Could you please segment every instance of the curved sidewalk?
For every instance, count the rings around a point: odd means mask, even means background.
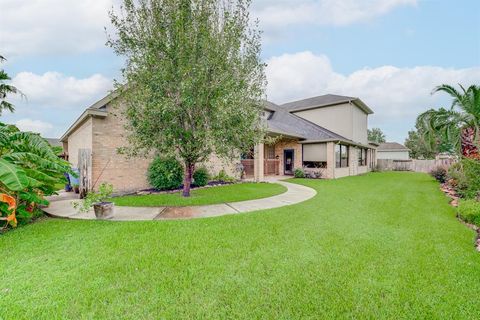
[[[301,185],[280,181],[275,182],[287,186],[287,191],[278,195],[266,198],[236,202],[209,205],[199,206],[173,207],[135,207],[115,206],[114,216],[107,220],[126,221],[157,220],[187,219],[194,218],[213,217],[231,214],[236,214],[280,207],[299,203],[308,200],[317,194],[314,189]],[[64,218],[96,220],[93,210],[86,213],[79,213],[71,206],[72,199],[66,200],[60,196],[50,198],[50,206],[42,210],[51,216]]]

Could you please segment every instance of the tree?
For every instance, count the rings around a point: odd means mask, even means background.
[[[386,142],[385,134],[384,134],[380,128],[371,128],[373,129],[368,129],[368,141],[376,142],[378,143],[382,143]]]
[[[25,96],[14,86],[10,85],[6,83],[7,81],[12,80],[11,79],[6,72],[2,69],[0,71],[0,114],[1,116],[3,110],[7,110],[11,112],[14,112],[15,108],[14,107],[10,102],[6,101],[6,99],[7,95],[12,94],[19,94],[23,96]],[[6,60],[3,56],[0,55],[0,62],[2,62]]]
[[[172,155],[177,157],[185,167],[183,196],[189,196],[192,177],[196,164],[207,160],[213,152],[220,156],[231,159],[260,141],[264,133],[260,115],[265,89],[264,65],[260,59],[260,33],[257,29],[258,23],[251,24],[248,11],[251,0],[124,0],[120,13],[110,12],[111,21],[117,32],[107,43],[117,54],[126,57],[126,64],[122,71],[125,86],[118,85],[121,99],[124,103],[129,145],[128,153],[132,155],[142,154],[151,156],[152,152],[162,156]]]
[[[426,134],[425,130],[422,126],[420,121],[417,121],[415,129],[408,132],[408,136],[405,141],[405,146],[410,149],[410,154],[411,158],[418,159],[433,159],[437,154],[442,152],[453,153],[454,151],[454,147],[452,143],[448,139],[446,136],[438,134],[436,135]]]
[[[480,86],[472,85],[466,89],[460,84],[460,91],[449,85],[444,84],[435,88],[432,92],[432,94],[439,92],[447,92],[453,99],[450,109],[441,108],[437,110],[431,109],[419,115],[418,120],[424,131],[425,137],[442,136],[453,143],[456,150],[464,156],[475,158],[479,158],[478,148],[480,140]]]

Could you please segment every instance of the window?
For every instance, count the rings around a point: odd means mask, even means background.
[[[303,167],[306,168],[325,168],[327,167],[327,163],[326,162],[316,161],[303,161]]]
[[[272,145],[265,145],[265,156],[264,154],[265,159],[275,159],[275,147]]]
[[[260,115],[262,120],[268,120],[272,117],[273,113],[273,112],[267,110],[263,110]]]
[[[346,167],[348,167],[349,155],[349,150],[348,146],[339,144],[338,143],[335,147],[335,151],[336,165],[337,168]]]
[[[361,166],[366,166],[367,164],[367,149],[363,148],[359,148],[358,151],[358,165]]]

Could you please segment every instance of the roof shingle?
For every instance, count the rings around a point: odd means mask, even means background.
[[[378,146],[377,151],[409,151],[410,149],[399,143],[395,142],[384,142],[386,143],[382,143]]]
[[[370,108],[357,97],[345,96],[330,94],[323,95],[309,98],[286,103],[281,105],[281,107],[290,112],[294,112],[308,109],[325,107],[338,104],[351,102],[358,106],[361,109],[368,114],[372,114],[373,112]]]

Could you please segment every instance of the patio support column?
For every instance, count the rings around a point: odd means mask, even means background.
[[[334,175],[335,169],[335,143],[333,142],[328,142],[327,145],[327,167],[325,173],[326,171],[326,178],[331,179],[335,178],[335,173]]]
[[[264,143],[260,143],[254,146],[254,180],[257,182],[263,182],[264,180]]]

